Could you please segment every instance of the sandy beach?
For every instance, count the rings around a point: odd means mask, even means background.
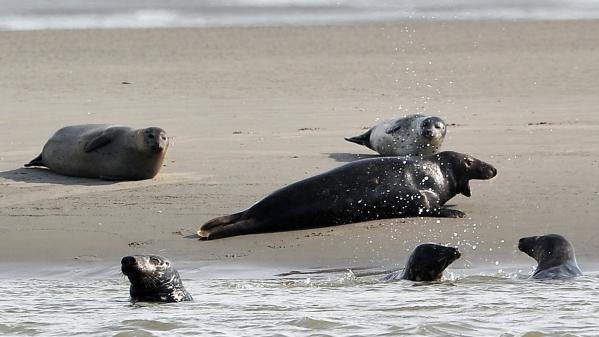
[[[285,268],[311,268],[364,265],[391,268],[403,265],[408,252],[419,242],[431,241],[458,246],[464,257],[452,265],[456,268],[496,268],[509,265],[531,266],[533,261],[515,248],[519,237],[553,232],[562,234],[574,242],[581,267],[589,269],[599,256],[598,224],[599,208],[599,20],[571,21],[409,22],[303,27],[106,30],[0,32],[0,131],[0,263],[35,263],[66,264],[77,261],[117,266],[123,254],[156,253],[199,265],[278,266]],[[194,232],[210,218],[242,210],[276,188],[374,153],[343,140],[386,118],[417,112],[440,115],[449,125],[443,149],[468,153],[495,166],[500,173],[491,181],[472,181],[472,198],[457,196],[448,203],[469,214],[465,219],[410,218],[385,220],[308,230],[243,236],[200,243]],[[169,132],[171,143],[165,167],[155,179],[135,182],[110,182],[64,177],[39,169],[25,169],[21,166],[37,156],[48,137],[61,126],[86,123],[116,123],[135,127],[160,126]]]

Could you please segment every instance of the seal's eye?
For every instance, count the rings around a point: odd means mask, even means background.
[[[474,162],[475,161],[471,158],[467,157],[466,159],[465,157],[465,165],[466,167],[470,167]]]
[[[150,257],[150,261],[154,264],[157,265],[161,263],[159,259],[155,257]]]

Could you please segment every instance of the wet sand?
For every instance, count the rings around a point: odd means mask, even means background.
[[[481,268],[534,263],[516,248],[518,237],[553,232],[563,234],[575,244],[581,268],[598,258],[599,172],[599,20],[542,22],[417,22],[307,27],[0,32],[0,127],[4,141],[0,142],[0,263],[56,263],[113,264],[117,266],[123,254],[156,253],[199,266],[309,268],[347,266],[395,267],[403,265],[408,252],[419,242],[430,241],[458,245],[464,257],[452,265],[456,268]],[[244,209],[274,189],[373,153],[367,149],[344,141],[343,137],[357,135],[380,119],[415,112],[437,114],[449,124],[444,149],[464,152],[495,165],[500,173],[492,181],[472,181],[472,198],[457,196],[448,203],[469,214],[467,219],[411,218],[375,221],[317,229],[236,237],[208,242],[198,242],[194,232],[208,219]],[[166,165],[155,179],[136,182],[110,182],[64,177],[39,169],[25,169],[20,167],[39,154],[46,139],[62,125],[109,122],[139,127],[162,126],[172,138]]]

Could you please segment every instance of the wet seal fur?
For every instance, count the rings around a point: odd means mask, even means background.
[[[438,117],[419,114],[414,114],[400,118],[384,121],[373,127],[363,134],[359,136],[348,138],[344,140],[366,146],[384,156],[415,155],[432,155],[439,151],[444,139],[446,132],[446,125],[444,121]]]
[[[152,178],[158,173],[162,166],[168,146],[168,137],[163,129],[156,127],[151,127],[143,129],[133,129],[128,127],[105,124],[87,124],[70,126],[59,129],[46,143],[41,154],[24,167],[40,166],[46,167],[57,173],[69,176],[106,179],[107,180],[139,180]]]
[[[447,267],[461,256],[457,248],[430,243],[424,243],[417,246],[410,255],[406,264],[403,270],[397,271],[387,275],[380,280],[383,281],[406,280],[415,281],[437,281],[441,279],[443,272]]]
[[[577,264],[575,254],[574,248],[570,242],[561,235],[553,234],[539,236],[525,237],[519,240],[518,249],[525,253],[537,261],[538,265],[531,278],[536,279],[566,279],[583,275]]]
[[[465,217],[461,211],[441,207],[456,194],[471,195],[469,179],[491,179],[498,173],[493,166],[465,154],[446,151],[435,155],[423,157],[383,157],[359,160],[344,165],[324,173],[294,183],[275,191],[242,212],[216,218],[202,225],[198,233],[201,239],[206,240],[253,233],[310,228],[352,223],[376,219],[411,216],[456,217]]]
[[[130,298],[132,302],[170,302],[193,301],[192,297],[184,288],[178,272],[172,265],[170,261],[164,257],[152,255],[136,255],[123,257],[121,261],[121,267],[122,273],[128,277],[131,283],[130,290]]]

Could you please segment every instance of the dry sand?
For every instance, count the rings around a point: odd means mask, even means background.
[[[589,266],[598,258],[599,180],[599,21],[500,22],[417,22],[310,27],[12,32],[0,32],[0,130],[0,263],[66,263],[73,261],[117,265],[121,256],[132,253],[157,253],[205,266],[233,265],[242,268],[257,265],[303,268],[366,265],[393,267],[404,263],[407,251],[422,240],[459,245],[464,257],[454,264],[459,267],[531,266],[533,261],[515,249],[519,236],[555,232],[567,236],[575,244],[582,267]],[[308,230],[237,237],[200,243],[193,234],[208,219],[243,209],[276,188],[373,152],[343,140],[384,118],[421,111],[438,115],[450,123],[444,149],[465,152],[495,165],[500,172],[494,180],[472,182],[472,198],[458,196],[449,202],[470,216],[465,219],[394,219]],[[116,183],[63,177],[42,170],[22,169],[22,165],[37,155],[50,134],[63,125],[100,122],[117,123],[136,127],[161,126],[173,137],[167,164],[154,180]]]

